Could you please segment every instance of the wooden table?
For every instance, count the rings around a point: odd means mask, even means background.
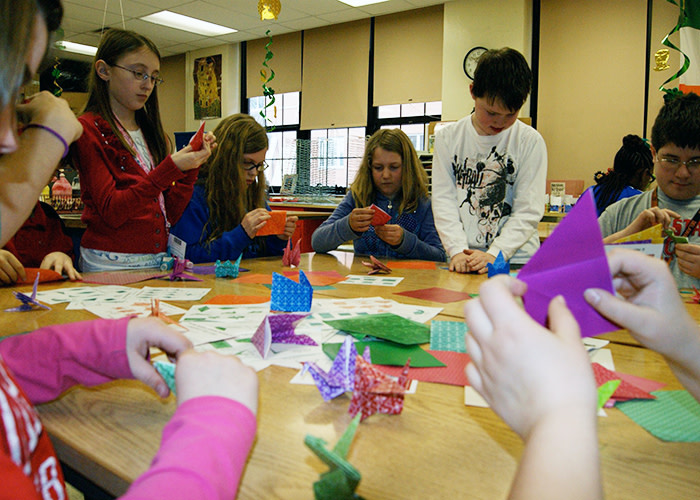
[[[463,388],[420,382],[417,393],[406,397],[403,413],[397,416],[374,415],[360,425],[348,457],[363,475],[357,493],[368,499],[429,499],[466,498],[489,499],[505,497],[522,451],[522,441],[489,409],[463,406]],[[136,381],[118,381],[93,389],[75,388],[56,401],[38,407],[61,460],[115,496],[124,492],[131,481],[146,470],[158,447],[162,428],[175,410],[174,397],[162,401],[149,389]],[[302,443],[306,434],[318,435],[333,445],[349,423],[347,395],[325,404],[315,387],[288,384],[295,370],[272,366],[260,372],[260,404],[258,438],[249,458],[238,499],[312,499],[312,483],[328,468]],[[614,409],[598,421],[605,491],[608,499],[626,498],[643,489],[645,498],[693,498],[700,490],[700,444],[662,443],[618,411]],[[336,285],[335,289],[315,292],[316,297],[380,296],[423,305],[427,303],[392,294],[397,291],[436,286],[475,292],[484,278],[438,271],[396,270],[391,275],[406,277],[397,288]],[[637,346],[612,343],[611,347],[618,370],[668,383],[667,389],[681,388],[660,356]],[[48,324],[89,318],[87,311],[65,311],[61,304],[51,310],[1,315],[6,334]],[[367,272],[352,253],[336,252],[331,255],[303,254],[301,268],[305,270],[337,270],[343,274]],[[213,289],[204,300],[218,294],[269,294],[269,290],[261,285],[241,284],[208,278],[205,284]],[[282,269],[279,259],[261,259],[242,263],[253,272],[268,272]],[[461,304],[449,304],[438,319],[453,320],[461,316]],[[13,303],[9,289],[1,289],[0,306],[7,307]],[[203,286],[199,283],[171,283],[162,281],[150,286]],[[42,289],[77,284],[42,285]]]

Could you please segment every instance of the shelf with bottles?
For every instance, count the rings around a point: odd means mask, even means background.
[[[58,213],[82,213],[83,205],[80,193],[80,183],[77,171],[69,165],[59,167],[49,184],[45,187],[40,196],[40,200],[51,205]]]

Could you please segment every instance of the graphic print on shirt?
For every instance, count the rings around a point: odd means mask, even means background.
[[[500,219],[511,214],[512,208],[513,186],[516,176],[516,168],[512,157],[506,153],[498,153],[495,145],[485,157],[480,154],[473,158],[466,157],[461,162],[456,154],[451,162],[457,188],[465,191],[465,198],[460,204],[460,208],[467,205],[470,216],[476,217],[479,234],[476,239],[482,247],[489,247],[498,232]]]

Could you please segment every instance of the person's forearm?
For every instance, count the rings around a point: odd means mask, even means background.
[[[509,496],[510,500],[556,500],[564,498],[571,500],[598,500],[603,498],[599,458],[595,413],[582,411],[578,408],[562,409],[555,414],[549,416],[534,428],[527,440],[525,449]]]
[[[31,213],[42,190],[50,180],[65,150],[65,146],[40,128],[29,128],[22,133],[19,139],[19,149],[13,153],[0,156],[0,247],[5,245],[21,226]]]

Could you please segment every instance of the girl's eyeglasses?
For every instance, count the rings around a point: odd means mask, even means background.
[[[244,161],[242,165],[243,169],[247,171],[257,170],[258,172],[266,170],[269,166],[269,164],[264,160],[258,163],[254,163],[250,161]]]
[[[153,75],[149,75],[143,72],[135,70],[130,69],[119,65],[114,64],[112,66],[131,72],[134,76],[135,79],[141,82],[144,82],[150,79],[154,86],[158,86],[165,82],[164,80],[158,76]]]

